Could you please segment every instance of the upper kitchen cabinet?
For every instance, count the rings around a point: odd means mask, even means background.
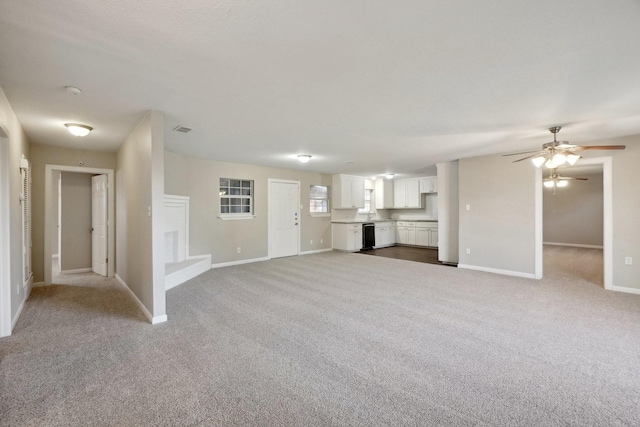
[[[394,208],[421,208],[421,203],[419,184],[419,179],[403,179],[394,181]]]
[[[340,174],[338,175],[333,175],[333,205],[334,209],[345,209],[364,208],[365,203],[364,199],[365,185],[365,177]]]
[[[393,181],[389,180],[381,179],[377,179],[375,182],[375,205],[376,209],[389,209],[394,208],[394,186]]]
[[[420,178],[419,181],[420,193],[437,193],[437,177],[427,177],[423,178]]]

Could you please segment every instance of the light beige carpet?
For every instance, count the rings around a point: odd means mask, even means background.
[[[640,296],[604,291],[601,286],[565,270],[548,268],[545,279],[537,281],[399,260],[339,253],[325,253],[212,270],[167,292],[168,323],[149,325],[132,301],[112,280],[99,279],[88,286],[56,286],[34,290],[11,337],[0,340],[0,421],[7,426],[173,425],[340,426],[525,425],[529,426],[640,425],[640,333]]]

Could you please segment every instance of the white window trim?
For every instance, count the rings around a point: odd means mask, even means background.
[[[254,212],[255,194],[254,196],[255,188],[255,180],[251,179],[228,178],[224,177],[220,177],[219,180],[223,179],[245,181],[252,181],[251,189],[251,193],[249,196],[239,195],[220,195],[218,199],[219,203],[218,208],[218,218],[222,220],[240,220],[253,219],[255,216]],[[221,213],[221,199],[224,197],[233,197],[238,198],[249,199],[250,203],[250,213],[243,212],[241,213]]]
[[[329,212],[323,213],[325,212],[320,213],[312,212],[308,214],[310,215],[308,216],[315,217],[330,217],[331,215],[331,213]]]
[[[240,213],[231,213],[229,214],[220,214],[219,213],[218,218],[222,220],[247,220],[254,219],[256,215],[252,214]]]

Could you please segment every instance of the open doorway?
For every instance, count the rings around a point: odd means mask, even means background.
[[[45,248],[44,259],[45,285],[53,284],[54,274],[59,273],[67,274],[92,272],[109,277],[114,277],[115,234],[113,220],[115,214],[114,203],[114,170],[107,169],[46,165],[45,170]]]
[[[52,279],[55,284],[65,284],[70,274],[87,273],[93,273],[103,276],[107,276],[108,255],[107,228],[106,220],[108,215],[107,185],[107,176],[103,174],[97,174],[78,172],[56,171],[57,179],[57,193],[53,199],[56,206],[53,210],[56,217],[56,229],[53,234],[52,254]]]
[[[562,177],[573,178],[566,180],[567,186],[559,188],[543,188],[543,251],[545,270],[580,278],[604,288],[604,258],[603,254],[604,238],[604,212],[603,167],[600,163],[594,165],[563,167],[557,171]]]
[[[600,158],[582,159],[576,167],[587,168],[581,170],[575,168],[572,172],[568,167],[561,172],[566,175],[573,174],[580,175],[584,172],[588,172],[590,167],[593,171],[601,172],[602,192],[602,258],[597,251],[593,253],[593,261],[597,258],[602,259],[601,286],[609,290],[615,289],[612,282],[612,181],[612,157],[602,157]],[[544,225],[543,200],[542,169],[536,169],[536,241],[535,264],[535,278],[542,278],[543,274],[544,245],[543,241],[547,239],[552,240],[551,236],[543,236]],[[579,221],[575,215],[570,215],[569,220]],[[599,249],[588,247],[597,245],[584,244],[587,249]],[[569,190],[570,187],[556,190],[557,195],[560,190]],[[593,273],[583,272],[592,276],[600,273]],[[574,242],[571,247],[580,247]],[[555,245],[546,245],[547,249]],[[581,214],[577,210],[573,212]],[[576,201],[574,204],[580,205]],[[585,263],[590,262],[585,259]],[[578,205],[575,209],[579,209]]]

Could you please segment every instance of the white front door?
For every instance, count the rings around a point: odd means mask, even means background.
[[[272,258],[291,256],[299,254],[299,230],[300,226],[299,209],[299,181],[269,180],[269,257]]]
[[[98,175],[92,177],[92,271],[103,276],[107,276],[107,175]]]

